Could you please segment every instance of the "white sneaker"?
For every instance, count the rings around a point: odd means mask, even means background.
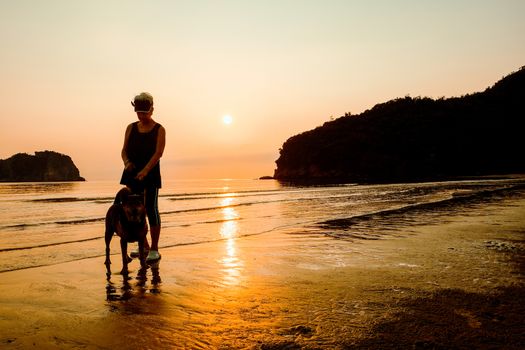
[[[140,256],[139,248],[137,247],[130,252],[130,257],[133,258],[139,258]],[[145,253],[147,254],[149,250],[148,248],[145,248]]]
[[[157,261],[161,259],[161,255],[157,252],[159,251],[151,250],[150,250],[146,260],[148,262],[152,262]]]

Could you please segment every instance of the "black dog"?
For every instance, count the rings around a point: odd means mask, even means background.
[[[146,267],[144,245],[145,238],[148,230],[146,222],[146,210],[144,205],[142,196],[133,194],[129,188],[122,188],[116,195],[114,203],[108,210],[105,221],[105,233],[106,255],[105,263],[108,273],[110,273],[110,244],[113,234],[116,233],[120,238],[123,266],[121,274],[128,274],[128,263],[132,260],[127,253],[127,242],[138,242],[139,248],[139,256],[141,267]]]

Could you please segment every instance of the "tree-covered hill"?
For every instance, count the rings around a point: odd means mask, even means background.
[[[524,142],[525,94],[525,66],[518,71],[507,76],[485,91],[460,97],[434,100],[430,98],[400,98],[380,104],[358,115],[347,115],[326,123],[322,126],[289,138],[283,145],[274,175],[275,179],[306,180],[395,181],[407,181],[441,179],[459,176],[474,176],[525,172]]]

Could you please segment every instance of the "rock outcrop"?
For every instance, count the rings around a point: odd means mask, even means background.
[[[80,175],[79,171],[69,156],[50,151],[44,151],[40,152],[35,152],[35,156],[23,153],[19,153],[5,160],[0,160],[0,182],[43,182],[66,181],[86,181]]]

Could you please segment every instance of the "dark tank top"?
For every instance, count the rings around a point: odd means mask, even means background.
[[[136,166],[133,170],[128,172],[124,170],[122,176],[120,183],[128,186],[133,190],[139,192],[146,188],[154,187],[157,188],[161,188],[160,161],[155,165],[144,179],[143,181],[136,180],[135,177],[146,165],[154,154],[157,146],[158,131],[161,126],[161,124],[156,123],[151,131],[143,133],[138,130],[138,122],[134,122],[132,126],[126,150],[128,159]]]

